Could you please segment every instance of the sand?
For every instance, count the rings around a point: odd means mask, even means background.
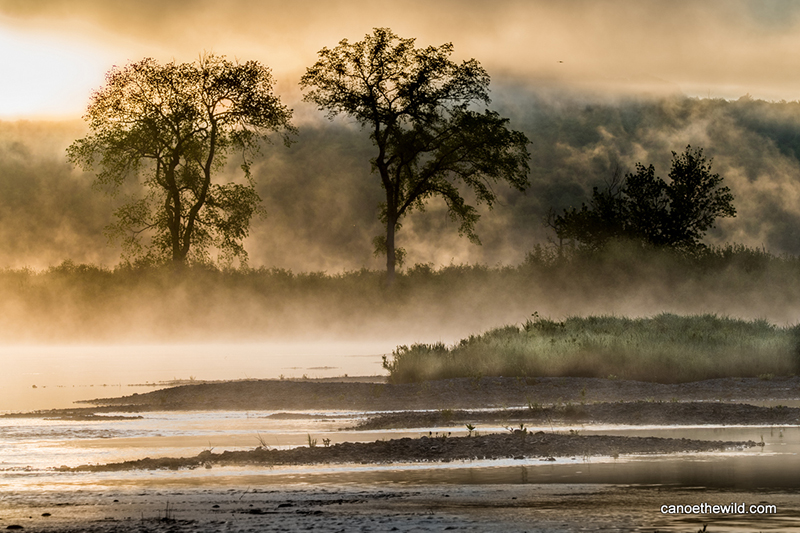
[[[616,464],[594,464],[577,456],[574,466],[564,466],[546,479],[534,465],[504,470],[520,474],[497,485],[490,469],[471,481],[469,464],[463,465],[458,476],[418,476],[411,471],[393,480],[368,475],[277,477],[272,482],[257,477],[243,485],[228,481],[215,486],[212,477],[196,484],[187,479],[120,486],[111,477],[76,490],[46,490],[3,493],[0,503],[0,529],[20,527],[27,531],[72,532],[152,531],[157,532],[198,531],[218,532],[293,531],[494,531],[511,532],[576,531],[700,531],[706,523],[709,531],[800,531],[800,499],[795,488],[780,487],[756,489],[728,486],[724,474],[717,485],[700,475],[701,484],[688,484],[669,475],[635,477],[620,469],[613,484],[606,484]],[[800,380],[794,377],[769,380],[715,380],[695,384],[661,385],[614,381],[557,378],[533,381],[500,379],[461,380],[406,386],[365,383],[334,383],[255,381],[195,385],[115,400],[103,400],[78,410],[41,412],[39,416],[103,416],[107,412],[142,412],[159,409],[294,409],[337,408],[410,410],[425,406],[440,410],[496,406],[495,417],[514,406],[565,410],[569,401],[576,406],[594,406],[594,416],[622,417],[650,411],[688,419],[690,412],[705,420],[731,421],[748,413],[757,422],[766,411],[743,410],[735,402],[797,400]],[[665,504],[732,503],[777,505],[777,515],[665,515],[658,510]],[[575,484],[560,482],[557,473],[566,468],[596,471],[598,481]],[[784,407],[767,411],[782,423],[796,423],[797,411]],[[505,438],[515,443],[544,438],[544,434],[508,434]],[[696,462],[698,472],[715,474],[714,464]],[[438,412],[455,424],[462,424],[454,412]],[[576,444],[586,435],[558,435]],[[457,439],[439,439],[440,449]],[[384,419],[381,423],[396,427],[398,420]],[[612,407],[618,401],[628,402],[625,407]],[[705,400],[684,405],[682,400]],[[606,446],[597,453],[613,453]],[[553,449],[569,446],[561,441]],[[398,417],[418,416],[405,412]]]
[[[797,496],[759,492],[705,492],[700,495],[696,489],[599,485],[456,485],[448,486],[344,485],[329,484],[309,487],[283,486],[226,488],[138,489],[7,495],[0,505],[0,528],[16,525],[27,531],[108,533],[119,531],[185,532],[192,531],[212,532],[311,531],[337,532],[368,531],[382,532],[461,531],[541,532],[564,531],[696,531],[711,522],[708,531],[798,530],[797,519],[800,509]],[[664,515],[659,510],[662,505],[678,503],[726,504],[733,501],[750,505],[765,501],[777,506],[779,515]]]

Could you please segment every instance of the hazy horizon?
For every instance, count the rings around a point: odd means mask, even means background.
[[[503,1],[489,6],[481,2],[306,2],[294,5],[248,0],[108,3],[97,0],[0,1],[0,64],[6,73],[0,83],[0,126],[3,216],[16,221],[0,229],[5,247],[0,253],[0,268],[46,268],[67,259],[109,266],[119,262],[119,249],[108,245],[102,231],[111,218],[111,201],[89,187],[93,176],[67,167],[63,149],[87,130],[80,120],[93,90],[101,88],[109,68],[152,56],[159,61],[194,61],[204,50],[239,60],[257,60],[270,67],[277,82],[275,92],[292,109],[300,134],[294,147],[269,146],[253,169],[268,217],[254,222],[247,244],[251,265],[334,272],[363,267],[381,269],[382,259],[373,257],[371,239],[381,231],[376,212],[382,192],[368,165],[373,153],[366,134],[346,119],[330,122],[311,104],[302,102],[297,81],[322,47],[333,47],[344,37],[354,42],[381,25],[424,46],[453,42],[455,60],[477,58],[492,77],[492,106],[532,139],[531,187],[525,195],[499,188],[500,200],[494,212],[482,208],[477,230],[484,244],[478,247],[461,238],[437,201],[405,220],[398,243],[409,251],[407,264],[430,263],[439,266],[453,263],[518,264],[535,244],[545,244],[550,234],[541,222],[548,209],[579,205],[617,162],[627,172],[638,162],[655,164],[660,175],[667,174],[670,151],[680,151],[688,144],[704,148],[734,193],[738,218],[720,221],[707,243],[737,242],[777,253],[800,253],[800,238],[793,229],[800,216],[792,200],[800,195],[793,176],[800,166],[784,131],[798,126],[795,113],[781,119],[771,107],[754,120],[702,103],[682,109],[675,102],[686,97],[735,100],[747,94],[758,100],[795,100],[799,72],[789,67],[800,49],[800,4],[776,0],[681,2]]]
[[[0,0],[0,47],[7,51],[0,60],[5,75],[0,83],[0,118],[77,118],[83,113],[91,91],[100,87],[109,68],[150,56],[160,61],[192,61],[205,51],[234,58],[259,60],[274,70],[278,92],[295,111],[301,126],[304,116],[317,114],[311,105],[301,103],[297,81],[322,47],[333,47],[342,39],[359,40],[375,27],[391,27],[399,36],[416,38],[419,46],[454,43],[456,59],[477,58],[494,79],[545,87],[589,89],[625,94],[668,93],[731,99],[747,94],[766,100],[796,100],[799,74],[793,67],[800,52],[800,4],[778,0],[665,2],[593,1],[550,2],[509,0],[487,4],[473,0],[437,2],[305,2],[289,6],[276,1],[230,0],[221,3],[200,0],[120,2],[110,3],[97,0]]]

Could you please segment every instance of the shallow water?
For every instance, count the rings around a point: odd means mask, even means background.
[[[57,466],[103,463],[162,456],[194,456],[206,449],[221,450],[252,449],[262,443],[274,448],[308,445],[308,440],[363,441],[417,436],[446,431],[454,436],[466,434],[466,429],[424,428],[345,432],[338,429],[355,425],[363,413],[319,412],[334,418],[272,419],[270,411],[232,412],[146,412],[141,419],[106,421],[70,421],[33,419],[0,419],[0,493],[5,503],[17,498],[37,502],[47,493],[63,503],[64,494],[85,495],[96,504],[111,494],[166,494],[236,490],[237,494],[256,486],[266,490],[313,492],[329,486],[338,494],[353,490],[428,490],[442,503],[445,489],[454,496],[460,491],[474,499],[452,512],[474,509],[482,520],[509,511],[496,498],[525,498],[525,505],[513,508],[512,518],[521,524],[519,530],[531,531],[527,524],[552,524],[543,530],[571,530],[602,522],[612,529],[629,522],[633,531],[643,524],[664,531],[697,531],[708,517],[663,515],[657,511],[662,503],[743,502],[780,504],[778,516],[735,515],[714,517],[713,531],[800,531],[797,493],[800,486],[800,427],[533,426],[530,430],[721,440],[752,440],[765,445],[741,451],[685,455],[599,457],[569,457],[550,462],[534,459],[411,464],[291,466],[269,468],[235,467],[172,471],[140,471],[101,473],[64,473],[51,470]],[[117,396],[154,390],[160,382],[193,377],[198,380],[382,374],[381,355],[390,352],[399,342],[380,343],[314,343],[223,345],[0,347],[4,370],[0,375],[0,412],[69,407],[75,400]],[[477,428],[483,432],[506,432],[504,427],[487,425]],[[791,401],[766,402],[793,406]]]
[[[295,466],[267,468],[216,467],[212,469],[149,472],[81,473],[52,472],[53,467],[115,462],[150,457],[190,457],[210,448],[214,451],[252,449],[262,442],[273,449],[307,445],[310,437],[321,446],[324,438],[334,443],[410,437],[447,432],[455,436],[467,434],[464,428],[426,428],[362,431],[339,431],[357,423],[364,413],[321,411],[327,418],[312,418],[288,419],[267,418],[274,412],[211,412],[146,412],[141,419],[101,421],[44,420],[32,418],[0,420],[0,490],[37,490],[43,487],[160,485],[181,486],[326,482],[463,483],[626,483],[735,488],[800,488],[800,427],[657,427],[592,426],[530,427],[530,431],[550,431],[719,440],[751,440],[765,444],[747,450],[685,455],[601,457],[566,457],[550,463],[538,459],[461,461],[444,463],[364,465]],[[501,432],[507,429],[489,425],[477,428],[481,432]]]
[[[25,412],[34,410],[72,407],[75,401],[105,397],[115,397],[151,391],[172,380],[222,380],[291,377],[321,378],[348,375],[378,375],[386,373],[381,367],[382,355],[389,353],[401,342],[393,339],[379,342],[348,342],[342,341],[308,342],[223,343],[140,345],[0,345],[0,360],[3,370],[0,374],[0,412]]]
[[[367,431],[339,431],[356,423],[364,413],[327,411],[299,419],[268,418],[270,411],[214,412],[152,412],[137,420],[71,421],[33,419],[0,419],[0,503],[4,518],[33,526],[47,524],[40,516],[44,506],[69,524],[130,515],[132,507],[146,516],[157,516],[167,500],[208,531],[228,531],[215,514],[202,518],[216,503],[242,508],[246,505],[279,510],[282,503],[293,506],[280,517],[286,530],[327,529],[334,521],[359,530],[381,521],[386,531],[393,527],[430,529],[429,516],[440,526],[475,530],[534,531],[612,530],[619,531],[696,531],[711,523],[710,531],[800,531],[800,481],[800,427],[660,427],[588,426],[530,427],[531,430],[726,440],[763,440],[765,446],[719,453],[606,457],[565,457],[553,462],[530,459],[484,460],[413,464],[357,464],[267,467],[215,467],[210,469],[92,473],[53,472],[52,467],[163,456],[193,456],[206,449],[253,449],[262,440],[271,447],[308,446],[308,439],[339,441],[369,441],[444,432],[462,435],[466,429],[425,428]],[[662,504],[776,504],[777,513],[661,514]],[[356,509],[327,506],[317,522],[309,522],[311,514],[295,514],[295,509],[305,510],[303,500],[313,502],[342,497],[365,502]],[[507,430],[487,425],[477,428],[483,432]],[[201,504],[188,505],[195,494]],[[256,531],[267,523],[253,523]],[[331,418],[313,418],[321,413]]]

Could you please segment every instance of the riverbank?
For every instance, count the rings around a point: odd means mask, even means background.
[[[202,436],[180,445],[195,448],[182,453],[136,454],[109,466],[100,453],[84,468],[5,473],[9,484],[18,476],[23,483],[0,502],[0,529],[19,524],[28,530],[56,533],[128,531],[301,531],[306,529],[393,531],[571,531],[581,528],[626,531],[698,531],[707,522],[710,530],[792,530],[799,515],[792,463],[798,414],[796,408],[746,405],[744,401],[773,405],[799,398],[797,377],[717,380],[677,385],[574,378],[523,380],[505,378],[448,380],[410,386],[352,382],[267,380],[192,384],[118,399],[96,400],[74,409],[41,411],[14,416],[61,419],[21,422],[50,431],[53,423],[71,436],[75,429],[93,428],[88,444],[112,452],[116,434],[128,445],[139,444],[152,426],[151,447],[174,438],[158,429],[159,421],[187,418],[186,427],[196,434],[198,421],[210,418],[208,438],[233,430],[245,435],[246,448],[208,443]],[[778,503],[778,516],[666,516],[658,512],[661,504],[717,502]],[[259,447],[254,437],[276,425],[294,428],[295,440],[289,449],[271,436]],[[602,436],[590,428],[601,420],[620,425],[652,424],[659,427]],[[700,426],[677,434],[672,430],[663,425]],[[325,412],[348,404],[347,417]],[[389,427],[386,433],[371,433],[368,423]],[[480,426],[466,437],[465,424]],[[240,407],[229,411],[213,411],[232,404]],[[768,495],[752,490],[773,487]],[[772,432],[765,425],[786,426]]]
[[[445,409],[430,411],[399,411],[377,414],[358,424],[352,429],[367,430],[431,427],[462,427],[478,424],[495,424],[503,426],[516,426],[520,424],[544,426],[585,424],[623,425],[627,426],[648,425],[666,426],[673,425],[800,425],[800,408],[780,405],[767,407],[740,403],[705,402],[652,401],[581,403],[564,403],[547,406],[533,403],[524,408],[477,410],[457,410]],[[280,413],[272,416],[292,416]]]
[[[599,378],[461,378],[406,384],[371,382],[319,380],[251,380],[197,383],[115,398],[100,398],[80,403],[88,406],[65,410],[37,411],[26,415],[51,416],[158,411],[219,410],[335,410],[380,411],[503,408],[610,402],[674,403],[692,401],[736,402],[800,400],[800,377],[765,376],[761,378],[724,378],[685,383],[670,384]]]

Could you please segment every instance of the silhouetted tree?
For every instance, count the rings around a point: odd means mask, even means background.
[[[573,240],[588,248],[598,249],[611,239],[633,239],[657,246],[667,246],[691,249],[700,246],[706,231],[714,226],[715,220],[720,217],[733,217],[736,213],[730,188],[721,186],[723,178],[711,172],[711,163],[703,157],[702,149],[693,150],[688,146],[682,154],[673,153],[669,183],[656,176],[653,165],[636,164],[636,173],[627,174],[622,181],[616,176],[603,191],[595,187],[588,205],[584,203],[580,209],[570,208],[560,215],[550,215],[548,222],[559,238]]]
[[[402,261],[403,250],[395,246],[395,233],[401,226],[401,219],[414,209],[422,210],[426,200],[437,195],[446,201],[451,219],[460,223],[459,233],[477,244],[479,240],[474,230],[479,214],[461,195],[459,184],[466,185],[474,194],[477,203],[484,202],[491,208],[497,197],[491,187],[492,182],[504,181],[521,191],[528,186],[528,139],[523,133],[507,129],[508,120],[489,110],[479,112],[470,107],[491,102],[488,96],[489,76],[475,59],[458,64],[448,59],[454,49],[450,43],[438,47],[414,48],[415,39],[401,39],[387,28],[379,28],[356,44],[343,39],[335,49],[324,48],[318,53],[319,59],[301,79],[301,87],[307,91],[303,100],[317,104],[331,119],[338,114],[350,115],[369,131],[378,154],[371,160],[373,171],[377,171],[386,194],[386,202],[381,204],[380,217],[386,228],[386,234],[375,238],[376,253],[386,253],[388,280],[392,283],[396,265]]]
[[[74,142],[67,150],[70,161],[88,170],[100,166],[95,183],[112,195],[119,194],[128,178],[140,179],[147,193],[141,197],[133,197],[115,212],[116,222],[109,226],[109,236],[123,238],[124,256],[159,260],[171,260],[178,266],[190,259],[206,260],[212,246],[227,260],[237,257],[247,260],[242,241],[248,234],[251,217],[260,211],[260,201],[250,171],[249,157],[258,151],[260,141],[270,132],[282,132],[285,144],[295,129],[290,123],[291,112],[272,91],[274,82],[269,69],[254,61],[238,64],[215,55],[206,55],[193,63],[159,65],[154,59],[146,59],[109,71],[104,87],[93,94],[85,118],[89,123],[91,134]],[[225,163],[227,154],[233,150],[241,152],[243,183],[214,183],[212,179]],[[142,246],[141,236],[150,237],[150,245]]]
[[[734,198],[728,187],[721,186],[723,178],[716,174],[711,174],[711,161],[706,162],[701,149],[693,151],[688,145],[686,151],[679,155],[673,152],[672,166],[669,176],[671,183],[665,188],[669,207],[669,214],[665,226],[665,241],[672,243],[685,243],[691,246],[698,245],[707,230],[713,227],[717,217],[733,217],[737,214],[732,202]]]

